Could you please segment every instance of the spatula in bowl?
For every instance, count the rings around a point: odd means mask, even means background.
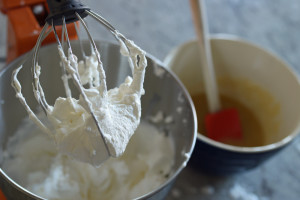
[[[210,138],[217,141],[221,142],[227,139],[242,139],[242,129],[239,114],[236,108],[222,109],[220,101],[218,87],[212,58],[209,35],[208,32],[208,25],[206,17],[206,9],[204,0],[190,0],[193,18],[199,45],[200,57],[202,62],[201,65],[203,76],[206,95],[207,98],[209,111],[210,113],[206,115],[205,120],[206,135]]]

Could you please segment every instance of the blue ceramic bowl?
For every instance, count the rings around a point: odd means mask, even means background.
[[[244,171],[258,166],[291,142],[298,134],[300,130],[300,106],[298,106],[300,101],[300,86],[299,79],[294,71],[287,64],[274,54],[256,45],[233,36],[227,35],[214,35],[211,39],[212,56],[220,93],[231,97],[242,103],[249,108],[258,119],[264,131],[264,141],[262,146],[247,147],[235,146],[222,143],[212,140],[198,132],[196,144],[192,157],[191,163],[198,168],[212,173],[223,174],[230,174]],[[197,41],[189,41],[174,49],[165,59],[165,65],[173,71],[183,83],[191,95],[204,92],[200,55]],[[232,82],[233,84],[224,81],[226,78],[239,81]],[[268,91],[266,97],[261,91]],[[255,90],[253,88],[262,88]]]

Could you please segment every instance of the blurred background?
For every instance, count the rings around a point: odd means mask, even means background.
[[[232,34],[252,42],[272,51],[288,62],[300,75],[300,0],[206,0],[210,34]],[[186,199],[221,200],[225,199],[260,200],[298,200],[300,193],[300,139],[298,138],[294,143],[266,162],[260,167],[242,174],[226,177],[219,177],[205,174],[190,165],[181,173],[167,199]],[[185,42],[196,38],[190,12],[189,1],[185,0],[112,0],[108,1],[102,0],[85,0],[84,2],[114,25],[125,36],[132,40],[148,53],[161,60],[175,47]],[[5,67],[7,25],[6,16],[0,13],[0,68]],[[114,41],[111,35],[97,23],[97,26],[93,26],[93,20],[89,20],[89,27],[95,40],[107,40]],[[236,189],[248,198],[238,198],[231,193]]]

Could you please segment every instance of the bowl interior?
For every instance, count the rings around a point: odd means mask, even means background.
[[[163,112],[165,116],[172,116],[173,119],[171,123],[167,123],[161,122],[154,125],[166,131],[174,141],[175,147],[175,153],[173,174],[157,191],[174,179],[176,175],[180,172],[189,158],[194,146],[196,135],[196,123],[195,112],[189,96],[184,87],[180,84],[176,78],[153,59],[148,56],[148,65],[144,84],[145,94],[142,98],[142,120],[149,121],[149,118],[156,115],[159,111]],[[21,64],[28,55],[26,55],[16,60],[7,66],[0,74],[0,98],[1,102],[0,107],[0,152],[0,156],[5,148],[8,140],[14,133],[20,123],[27,115],[24,109],[16,98],[15,93],[10,84],[12,71]],[[61,70],[59,67],[59,59],[56,45],[50,45],[40,49],[39,62],[42,68],[41,81],[48,103],[52,105],[58,96],[65,96],[61,79]],[[120,54],[119,50],[119,46],[108,42],[98,42],[97,44],[106,73],[108,89],[118,86],[122,83],[127,75],[131,75],[131,71],[127,59]],[[32,109],[37,108],[37,104],[32,93],[32,80],[30,68],[31,66],[31,60],[27,60],[24,64],[23,68],[20,72],[18,77],[23,87],[22,91]],[[74,42],[72,45],[73,50],[76,55],[81,55],[78,42]],[[178,113],[176,109],[179,107],[185,112]],[[89,49],[89,44],[84,42],[85,49]],[[72,92],[76,92],[75,87]],[[155,148],[155,143],[152,147]]]

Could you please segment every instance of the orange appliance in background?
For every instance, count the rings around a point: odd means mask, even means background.
[[[34,46],[45,22],[45,20],[49,12],[49,10],[45,0],[0,0],[0,10],[2,13],[7,15],[7,43],[6,49],[7,55],[6,62],[8,63],[23,54],[31,50]],[[77,39],[75,26],[74,24],[68,24],[67,27],[70,40]],[[56,42],[53,31],[45,39],[42,44],[46,44]],[[62,28],[61,27],[56,27],[57,32],[60,37]]]
[[[0,200],[6,200],[6,198],[0,189]]]

